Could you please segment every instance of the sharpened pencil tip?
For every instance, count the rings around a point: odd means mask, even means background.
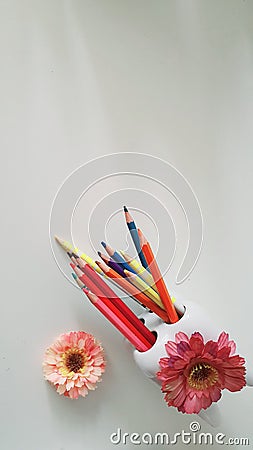
[[[67,252],[67,254],[69,257],[70,259],[73,255],[73,254],[69,252]]]
[[[75,273],[72,273],[72,276],[76,281],[78,277],[77,276]]]
[[[101,257],[101,254],[103,254],[99,251],[97,252],[100,257]]]
[[[105,248],[106,248],[106,243],[103,241],[101,241],[101,245]]]
[[[125,212],[128,212],[128,208],[125,206],[123,207]]]

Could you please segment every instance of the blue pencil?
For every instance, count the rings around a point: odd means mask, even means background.
[[[133,219],[128,210],[126,206],[124,206],[124,210],[125,214],[126,222],[132,238],[134,244],[139,258],[142,265],[145,269],[149,270],[148,264],[141,248],[137,228]]]
[[[107,244],[106,243],[102,241],[101,243],[110,257],[122,267],[132,272],[133,273],[137,274],[135,270],[128,264],[120,254]]]

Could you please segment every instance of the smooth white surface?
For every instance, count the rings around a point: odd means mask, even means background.
[[[94,157],[121,151],[143,152],[162,157],[179,169],[192,185],[201,205],[204,221],[204,245],[198,264],[187,281],[177,288],[182,295],[203,305],[213,319],[220,321],[238,337],[246,353],[252,357],[252,273],[253,263],[252,232],[252,145],[253,57],[252,2],[236,0],[162,1],[110,1],[0,0],[1,83],[0,88],[2,175],[2,221],[1,364],[1,447],[5,450],[95,450],[116,448],[110,442],[109,435],[120,427],[127,433],[188,431],[192,417],[180,414],[161,403],[157,390],[136,368],[130,350],[111,327],[103,326],[95,311],[85,309],[79,292],[67,283],[57,268],[50,250],[48,235],[48,222],[51,203],[59,184],[74,169]],[[108,365],[104,378],[98,389],[84,400],[70,401],[57,395],[42,379],[41,363],[44,350],[59,333],[72,329],[85,329],[100,338],[106,350]],[[229,437],[248,437],[253,443],[252,426],[252,391],[248,388],[237,394],[224,393],[222,400],[222,424],[219,430]],[[209,431],[209,427],[202,422],[202,431]],[[136,448],[134,444],[128,443],[124,448]],[[144,444],[138,448],[153,448]]]

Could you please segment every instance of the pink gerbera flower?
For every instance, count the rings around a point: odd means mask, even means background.
[[[217,402],[221,397],[221,389],[227,389],[232,392],[241,390],[245,384],[245,374],[244,359],[238,355],[234,355],[236,347],[234,341],[229,341],[229,335],[223,331],[220,335],[217,342],[211,340],[204,343],[202,335],[198,332],[193,333],[190,338],[183,332],[180,332],[175,335],[175,342],[169,341],[165,346],[168,357],[161,358],[159,362],[161,370],[157,373],[157,377],[161,382],[161,388],[168,406],[174,406],[180,411],[184,413],[199,413],[200,410],[208,408],[212,402]]]
[[[83,331],[61,334],[56,341],[46,350],[43,363],[43,370],[46,380],[53,384],[60,395],[64,395],[73,399],[77,399],[80,395],[85,397],[89,390],[95,390],[97,381],[101,381],[101,376],[105,369],[105,363],[103,349],[93,336]]]

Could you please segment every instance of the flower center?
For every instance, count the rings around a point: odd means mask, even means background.
[[[72,349],[65,353],[65,365],[67,369],[71,372],[77,372],[84,367],[85,359],[85,357],[83,351],[79,349]]]
[[[191,387],[196,389],[199,390],[203,390],[208,388],[212,386],[217,382],[218,378],[218,372],[215,368],[210,365],[209,364],[200,362],[196,364],[192,367],[188,376],[188,382]]]

